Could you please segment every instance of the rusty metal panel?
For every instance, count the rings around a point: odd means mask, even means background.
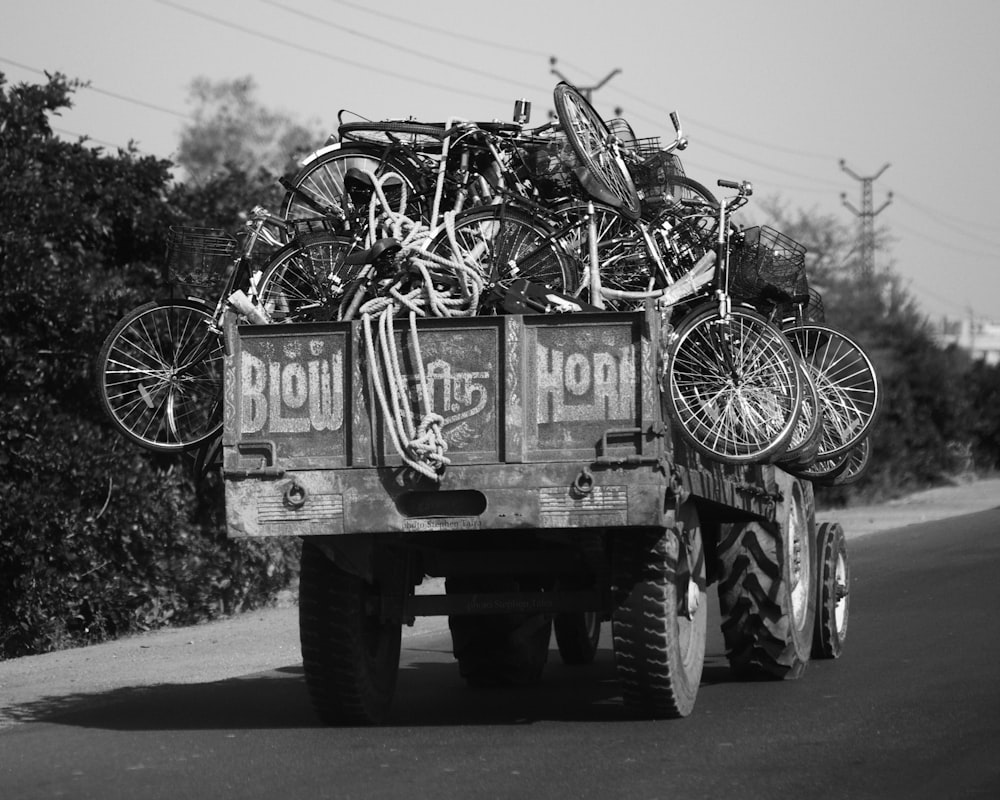
[[[630,315],[606,315],[601,319],[560,318],[556,322],[550,315],[536,319],[525,318],[525,440],[526,460],[539,461],[593,459],[606,431],[634,428],[640,425],[640,384],[644,377],[639,362],[642,355],[638,316]],[[634,453],[640,444],[634,436],[632,441],[618,442],[616,450]]]
[[[543,488],[539,490],[541,511],[541,527],[552,528],[585,527],[608,527],[624,525],[628,523],[628,490],[626,485],[599,485],[594,487],[585,495],[571,492],[569,487]]]
[[[418,424],[424,414],[420,374],[416,358],[419,351],[428,387],[432,410],[443,417],[442,435],[447,444],[447,457],[454,463],[492,463],[500,460],[500,426],[502,394],[505,383],[502,347],[502,317],[459,320],[421,320],[415,343],[407,326],[401,325],[395,332],[395,349],[409,398],[413,424]],[[376,397],[367,398],[374,425],[377,451],[382,464],[402,463],[386,427],[386,420]]]
[[[348,464],[347,416],[350,396],[344,368],[351,361],[349,325],[335,325],[317,329],[307,326],[272,326],[251,329],[239,337],[238,357],[227,372],[228,388],[235,395],[225,423],[236,432],[236,444],[265,441],[271,443],[274,465],[308,464],[341,467]],[[232,468],[238,465],[231,460],[226,465]]]

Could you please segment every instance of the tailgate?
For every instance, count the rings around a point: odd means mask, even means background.
[[[416,356],[419,351],[434,412],[442,416],[447,455],[453,465],[593,460],[597,457],[641,457],[648,437],[643,434],[643,421],[659,420],[649,338],[644,335],[644,313],[489,317],[420,320],[416,339],[402,323],[392,339],[415,418],[419,418],[420,379]],[[266,478],[294,469],[350,469],[398,466],[402,461],[387,430],[377,391],[368,372],[369,348],[360,322],[279,326],[227,326],[223,439],[226,478]]]

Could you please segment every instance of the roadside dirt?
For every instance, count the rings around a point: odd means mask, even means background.
[[[0,729],[50,712],[71,701],[76,708],[87,698],[160,684],[208,683],[300,664],[296,606],[290,600],[281,606],[187,628],[163,630],[99,645],[0,662]],[[848,540],[890,529],[903,536],[907,526],[1000,506],[1000,479],[988,479],[932,489],[881,505],[817,512],[818,521],[840,521]],[[445,618],[419,618],[414,626],[403,630],[406,639],[446,630]],[[421,586],[421,591],[435,593],[442,591],[439,580]]]

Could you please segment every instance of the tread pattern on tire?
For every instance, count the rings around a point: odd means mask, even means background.
[[[846,543],[842,528],[838,523],[825,522],[820,525],[817,539],[820,545],[817,616],[812,654],[815,658],[833,659],[838,658],[841,654],[846,636],[849,616],[846,608],[844,614],[843,627],[838,630],[836,615],[836,607],[842,597],[838,596],[839,588],[836,584],[836,564],[838,556],[843,555],[847,584],[844,588],[849,591],[849,564],[847,560]]]
[[[683,666],[670,657],[681,650],[676,622],[676,613],[678,573],[683,555],[677,530],[667,529],[661,533],[641,534],[619,541],[615,549],[614,586],[616,606],[611,617],[616,665],[626,707],[643,716],[655,718],[674,718],[687,716],[693,709],[701,674],[703,656],[704,628],[701,624],[702,651],[690,675],[685,675]]]
[[[377,724],[385,719],[395,690],[401,641],[400,624],[383,623],[384,629],[379,637],[378,652],[373,655],[370,651],[365,629],[366,613],[362,579],[338,569],[314,544],[305,541],[302,551],[299,610],[301,648],[307,688],[314,707],[322,720],[328,724]]]
[[[781,540],[775,528],[758,523],[742,523],[724,526],[719,551],[723,566],[723,576],[718,586],[723,633],[727,656],[733,670],[740,674],[748,674],[759,671],[777,678],[796,678],[804,667],[793,641],[790,602],[783,586]]]

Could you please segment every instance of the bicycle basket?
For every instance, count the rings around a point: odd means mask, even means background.
[[[648,137],[636,139],[634,144],[631,150],[638,156],[645,159],[658,154],[661,150],[661,139],[658,137]]]
[[[237,245],[236,239],[224,230],[214,228],[171,226],[168,238],[167,257],[168,279],[173,282],[188,286],[212,286],[218,284],[224,277],[227,269],[234,259]]]
[[[761,226],[747,229],[742,243],[734,248],[730,255],[729,292],[733,298],[750,302],[768,300],[780,303],[802,303],[809,299],[809,288],[805,273],[805,248],[790,238],[767,226]]]
[[[653,198],[671,193],[671,178],[685,175],[680,159],[673,153],[657,151],[651,155],[645,156],[641,160],[629,162],[629,169],[637,190],[647,197]]]
[[[619,118],[613,118],[605,121],[610,133],[615,135],[619,140],[623,149],[630,150],[634,149],[638,140],[631,126],[625,119]]]
[[[803,310],[803,318],[810,323],[821,323],[825,322],[825,310],[821,294],[813,288],[809,288],[808,293],[808,299],[805,303]]]

